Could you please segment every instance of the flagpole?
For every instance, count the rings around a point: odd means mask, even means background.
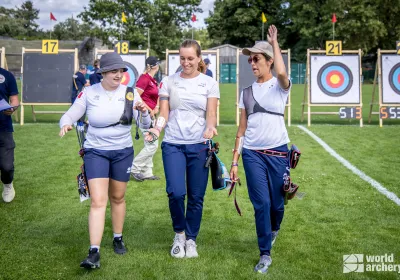
[[[51,36],[53,27],[52,24],[52,20],[50,19],[51,28],[50,31],[50,39],[51,41]]]
[[[264,41],[264,22],[262,22],[262,41]]]
[[[333,22],[333,39],[334,41],[335,31],[335,22]]]

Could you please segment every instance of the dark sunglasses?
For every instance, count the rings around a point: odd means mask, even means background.
[[[261,58],[257,56],[252,57],[254,58],[250,57],[248,59],[248,63],[251,64],[252,62],[257,63]]]

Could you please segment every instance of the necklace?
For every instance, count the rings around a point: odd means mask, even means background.
[[[114,91],[109,91],[105,90],[105,92],[109,100],[110,102],[114,96]]]

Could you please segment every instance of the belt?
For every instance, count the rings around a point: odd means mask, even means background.
[[[270,150],[255,150],[256,152],[261,153],[267,155],[281,157],[287,157],[288,153],[289,152],[282,152]]]

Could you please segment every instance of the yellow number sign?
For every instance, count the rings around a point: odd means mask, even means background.
[[[58,54],[59,44],[58,40],[42,40],[42,53],[45,54]]]
[[[114,51],[118,53],[119,54],[128,54],[129,52],[129,41],[120,41],[116,43],[114,47]]]
[[[342,55],[342,41],[326,41],[326,55]]]

